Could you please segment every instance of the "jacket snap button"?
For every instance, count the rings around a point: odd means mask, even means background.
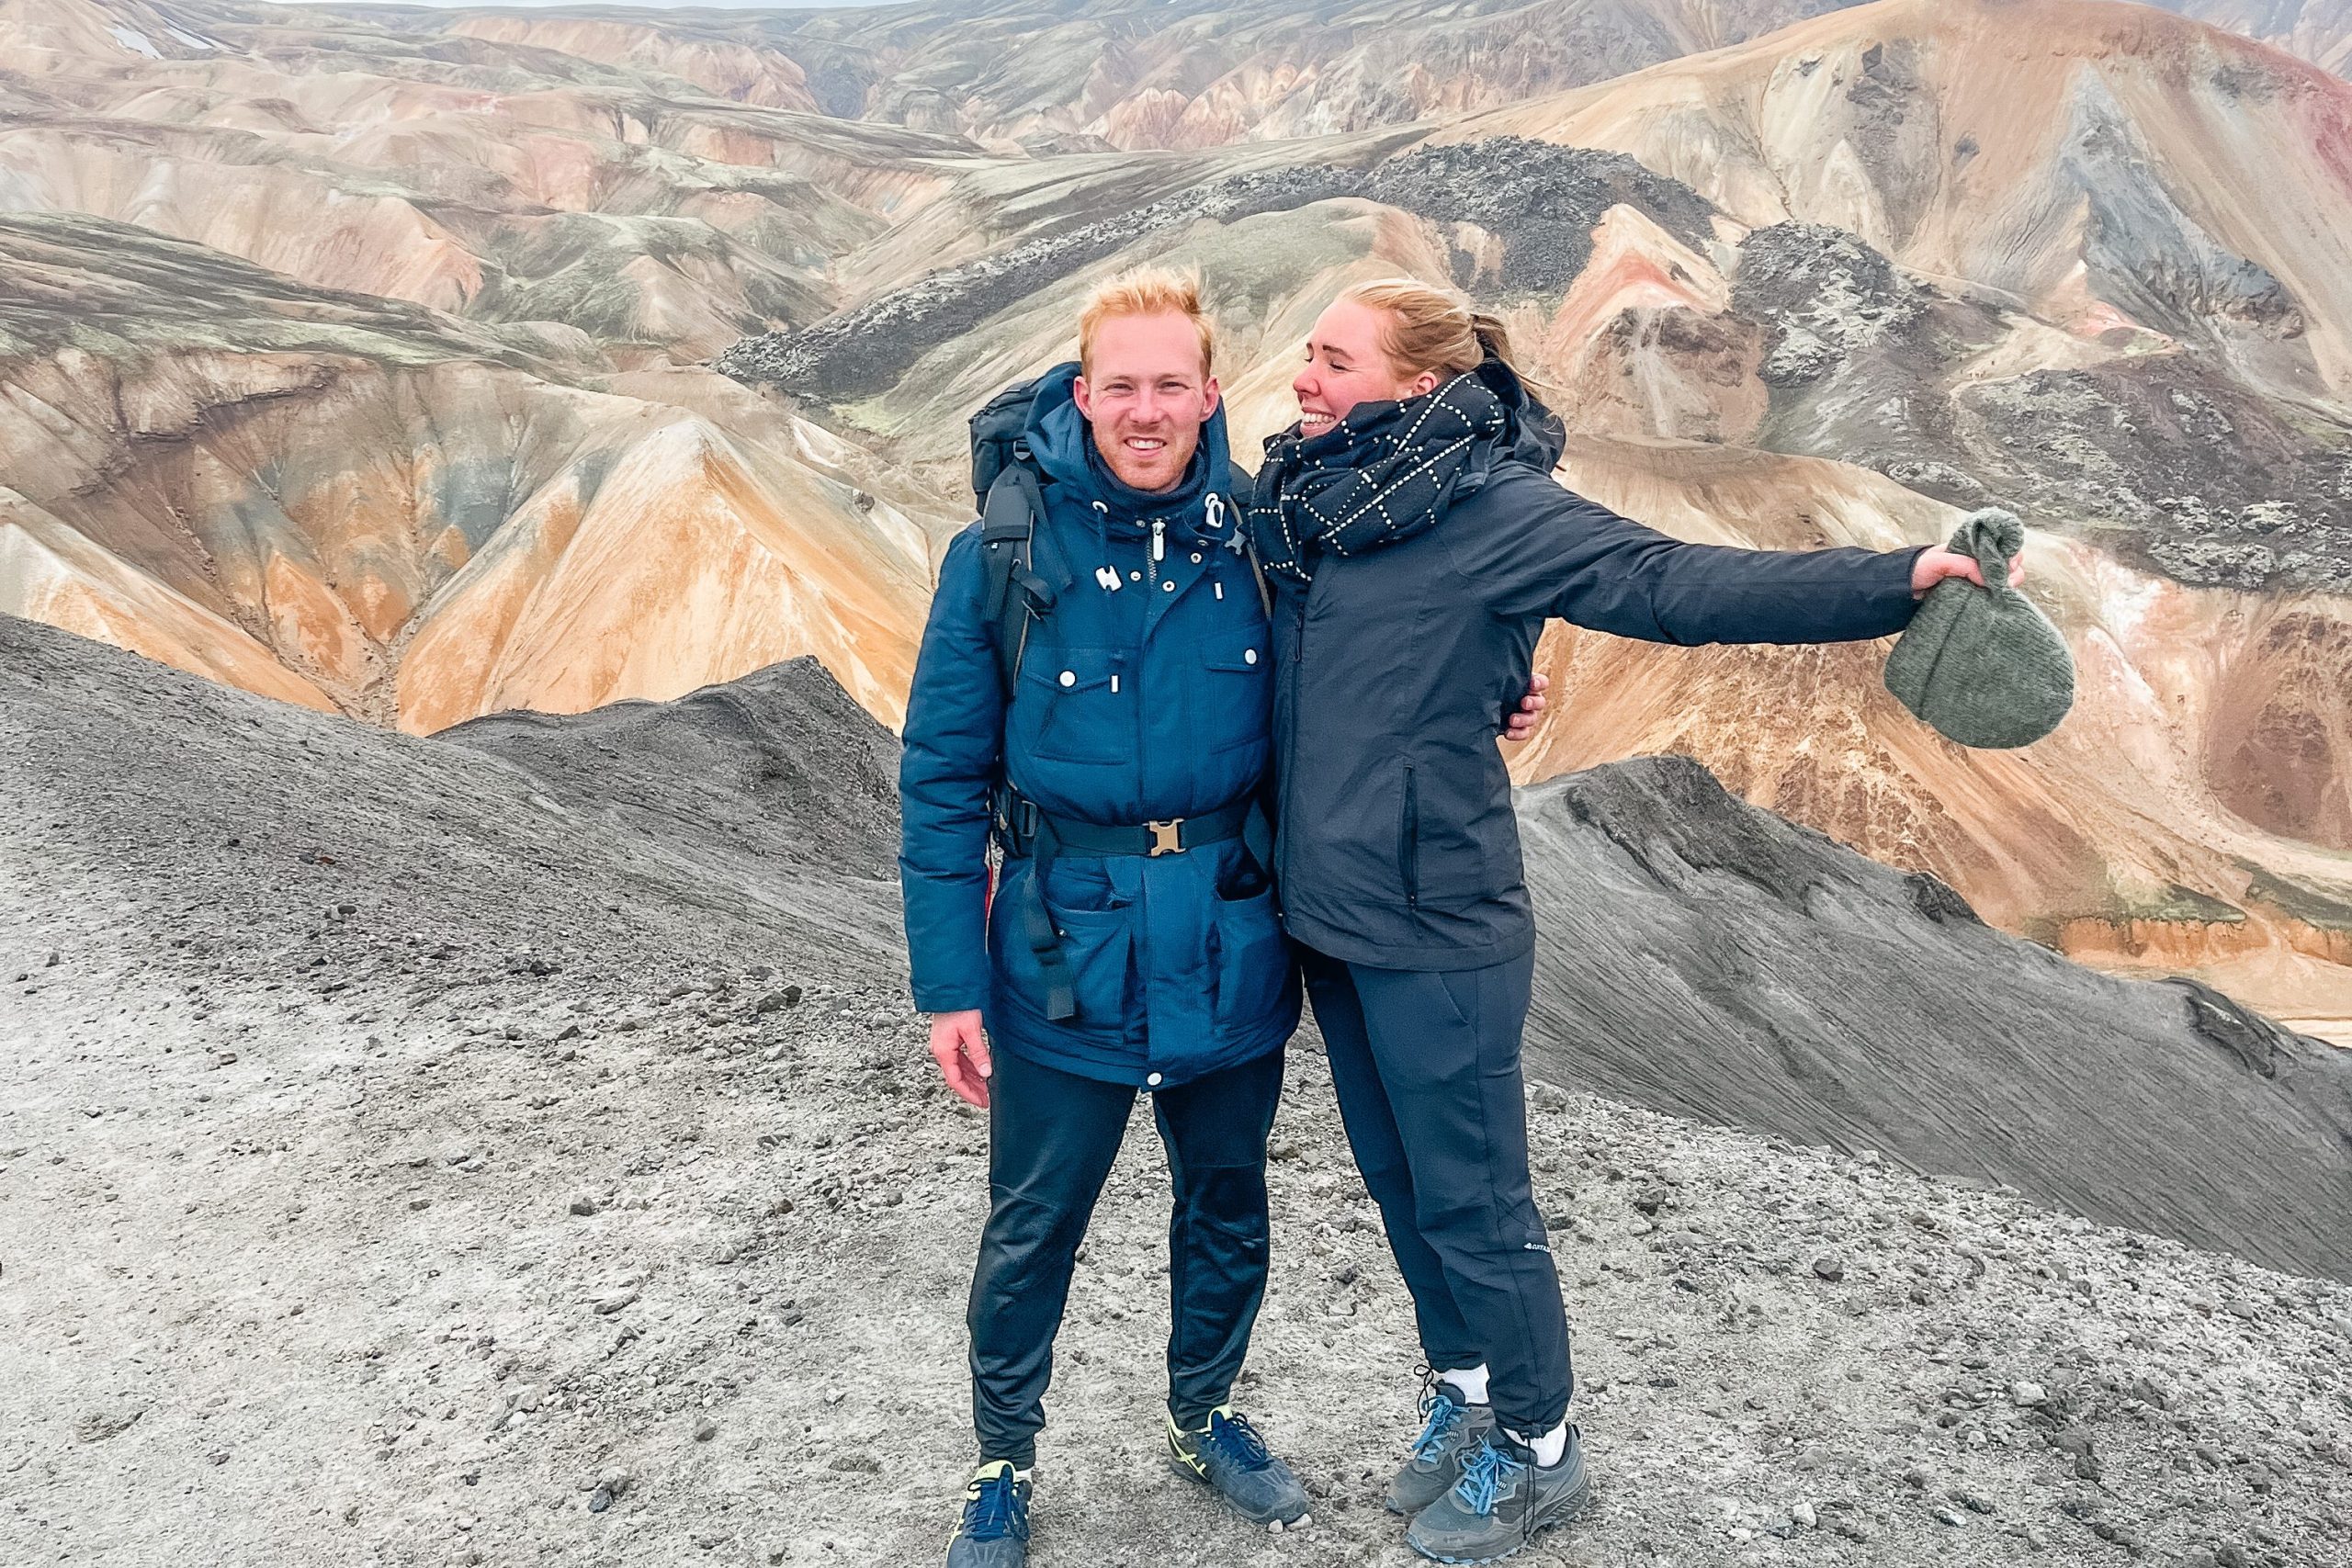
[[[1246,663],[1254,665],[1258,660],[1258,652],[1254,648],[1245,650],[1244,656]]]
[[[1059,683],[1065,687],[1074,686],[1077,678],[1074,671],[1066,670],[1059,674]]]
[[[1147,1085],[1150,1087],[1157,1087],[1162,1082],[1162,1074],[1156,1072],[1148,1074],[1146,1080]]]

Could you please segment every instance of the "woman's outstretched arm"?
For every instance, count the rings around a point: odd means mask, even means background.
[[[1483,602],[1498,615],[1546,615],[1623,637],[1672,644],[1747,643],[1794,644],[1871,639],[1903,630],[1917,608],[1915,570],[1932,546],[1882,552],[1849,546],[1806,551],[1770,551],[1681,542],[1613,513],[1547,479],[1498,479],[1476,527],[1439,531]]]

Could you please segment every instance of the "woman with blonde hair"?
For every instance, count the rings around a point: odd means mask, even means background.
[[[1297,942],[1351,1143],[1411,1294],[1432,1382],[1423,1399],[1424,1426],[1387,1494],[1417,1551],[1449,1562],[1490,1562],[1580,1508],[1589,1491],[1576,1428],[1566,1422],[1573,1382],[1563,1300],[1529,1177],[1521,1057],[1535,940],[1498,731],[1525,687],[1545,618],[1664,644],[1812,643],[1876,638],[1903,629],[1928,587],[1950,575],[1982,581],[1975,560],[1939,547],[1770,552],[1681,543],[1615,514],[1555,481],[1564,429],[1514,371],[1503,326],[1452,293],[1408,279],[1349,288],[1315,322],[1295,385],[1302,417],[1271,440],[1248,512],[1256,545],[1274,583],[1276,871],[1286,931]]]

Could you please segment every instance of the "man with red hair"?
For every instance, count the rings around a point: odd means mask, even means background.
[[[1306,1518],[1306,1492],[1227,1400],[1249,1343],[1267,1273],[1266,1144],[1301,997],[1255,830],[1270,747],[1271,647],[1260,581],[1238,536],[1210,323],[1195,279],[1147,270],[1101,288],[1080,317],[1080,358],[991,403],[984,415],[1010,434],[1002,473],[976,472],[985,515],[948,546],[920,655],[904,729],[902,886],[916,1007],[933,1015],[932,1049],[955,1092],[989,1111],[990,1201],[967,1308],[978,1465],[946,1558],[952,1568],[1012,1568],[1026,1561],[1030,1474],[1051,1359],[1079,1247],[1139,1090],[1150,1092],[1171,1176],[1170,1389],[1164,1436],[1170,1462],[1255,1522],[1279,1529]],[[990,902],[990,851],[1001,862]]]

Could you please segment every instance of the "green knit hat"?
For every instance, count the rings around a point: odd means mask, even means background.
[[[1916,716],[1955,742],[1973,748],[2011,749],[2036,741],[2052,732],[2073,705],[2075,682],[2073,660],[2064,638],[2041,610],[2007,581],[2010,564],[2024,544],[2024,527],[2014,513],[1985,508],[1962,519],[1948,547],[1977,559],[1987,586],[1982,589],[1963,579],[1947,578],[1932,587],[1885,661],[1884,683]]]

